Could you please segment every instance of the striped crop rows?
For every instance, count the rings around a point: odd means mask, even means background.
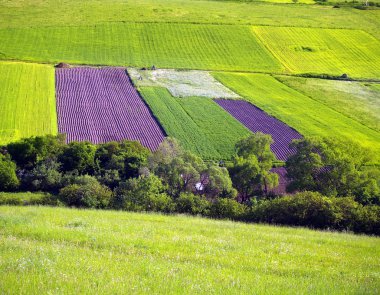
[[[124,139],[140,141],[141,144],[153,150],[157,148],[165,136],[163,132],[133,86],[124,68],[96,68],[82,67],[84,68],[57,69],[56,76],[56,83],[59,133],[66,133],[68,142],[89,140],[94,143],[101,143],[109,141],[119,141]]]
[[[299,133],[282,122],[273,117],[270,116],[258,108],[248,102],[239,100],[223,100],[219,99],[215,101],[250,130],[253,132],[260,132],[271,135],[273,140],[271,147],[272,150],[278,159],[285,161],[289,155],[293,152],[289,147],[289,144],[295,139],[299,139],[302,137]]]

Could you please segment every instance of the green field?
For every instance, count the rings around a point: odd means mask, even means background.
[[[57,134],[57,121],[55,95],[55,83],[54,68],[50,66],[34,64],[18,63],[0,62],[0,144],[4,144],[10,141],[24,137],[28,137],[36,135],[53,134]]]
[[[176,98],[171,95],[166,88],[152,87],[141,87],[140,92],[169,136],[177,138],[184,147],[205,159],[230,159],[234,153],[234,146],[238,140],[249,135],[249,131],[235,119],[210,99],[202,97]]]
[[[0,272],[2,277],[0,281],[0,292],[18,294],[158,294],[292,294],[297,290],[297,294],[377,294],[380,290],[379,268],[380,246],[379,238],[336,233],[314,231],[305,229],[275,227],[262,225],[254,225],[181,216],[169,216],[108,211],[92,211],[57,208],[31,207],[0,207]]]
[[[368,127],[380,132],[380,84],[353,82],[318,79],[310,79],[286,76],[277,76],[276,78],[287,85],[310,97],[351,118],[352,118]]]
[[[63,1],[49,0],[0,0],[0,28],[17,28],[63,26],[91,25],[118,22],[144,22],[199,23],[278,26],[287,26],[360,29],[367,31],[380,39],[380,27],[379,10],[372,10],[366,11],[345,8],[334,9],[330,6],[309,5],[277,4],[259,2],[251,3],[203,1],[199,0],[194,1],[172,0],[144,0],[134,1],[112,0],[94,0],[88,1],[67,0]]]
[[[174,68],[207,69],[276,72],[281,71],[281,66],[252,33],[249,27],[241,26],[178,24],[174,25],[161,23],[152,24],[134,23],[114,23],[94,26],[74,27],[56,27],[40,28],[6,29],[0,30],[1,53],[3,59],[10,59],[34,61],[43,61],[55,63],[61,61],[72,63],[84,64],[125,66],[150,66],[154,65],[161,68]]]
[[[367,33],[359,30],[315,29],[305,28],[275,27],[254,27],[253,30],[270,51],[282,62],[288,72],[295,73],[325,73],[337,75],[341,75],[345,73],[353,77],[372,77],[376,78],[380,77],[380,41]]]
[[[318,101],[304,95],[280,82],[270,75],[257,74],[214,73],[214,76],[225,85],[243,97],[247,100],[295,129],[304,135],[311,136],[337,136],[354,140],[366,147],[369,147],[380,154],[380,133],[363,125],[352,119]]]

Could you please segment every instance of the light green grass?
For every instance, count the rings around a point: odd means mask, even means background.
[[[296,77],[284,76],[277,76],[276,78],[287,85],[310,97],[355,120],[379,132],[380,132],[380,91],[379,84],[354,82],[317,79],[308,79]]]
[[[269,72],[280,71],[281,66],[252,33],[249,27],[241,26],[205,25],[181,24],[163,24],[114,23],[102,25],[79,27],[57,27],[41,28],[7,29],[0,30],[0,41],[3,58],[36,61],[43,61],[56,62],[63,61],[71,63],[103,65],[154,66],[162,68],[217,69],[224,70],[251,70]]]
[[[213,100],[202,97],[174,98],[165,88],[151,87],[141,87],[140,92],[163,127],[168,135],[178,139],[184,148],[200,156],[205,159],[213,159],[217,160],[224,159],[231,159],[234,154],[234,147],[237,141],[249,135],[251,133],[234,118],[220,107]]]
[[[88,0],[84,1],[70,0],[59,1],[53,0],[0,0],[0,27],[5,28],[19,27],[17,28],[38,27],[91,25],[112,22],[171,22],[234,24],[312,27],[362,29],[380,38],[380,21],[379,17],[380,11],[363,11],[355,9],[334,9],[328,6],[310,5],[276,4],[259,2],[249,3],[204,1],[162,0],[143,0],[135,1],[113,0]]]
[[[294,73],[324,73],[338,75],[345,73],[353,77],[380,77],[380,42],[372,36],[362,31],[357,30],[319,29],[280,27],[254,27],[253,31],[267,47],[283,64],[288,71]]]
[[[29,207],[0,207],[0,292],[7,294],[196,294],[295,294],[377,294],[380,290],[379,267],[380,261],[380,242],[378,238],[291,228],[254,225],[181,216],[169,216],[108,211],[90,211],[59,208]]]
[[[54,67],[35,64],[18,63],[0,62],[0,144],[4,144],[23,137],[48,134],[57,134],[57,121],[55,95],[55,84]]]
[[[335,136],[350,139],[356,141],[362,145],[375,151],[380,155],[380,133],[365,126],[320,102],[310,98],[285,85],[270,75],[256,74],[213,73],[214,76],[225,85],[243,97],[247,100],[295,129],[305,136],[326,136],[331,137]],[[379,162],[380,162],[380,156],[376,156]]]

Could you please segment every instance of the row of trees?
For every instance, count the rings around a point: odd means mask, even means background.
[[[38,191],[49,192],[56,203],[70,206],[96,208],[109,208],[136,211],[176,212],[252,221],[311,226],[321,228],[345,228],[360,232],[375,233],[380,220],[380,176],[379,167],[372,165],[375,157],[371,152],[354,143],[333,139],[306,138],[292,143],[295,153],[285,164],[289,183],[288,191],[292,193],[305,192],[283,197],[275,195],[272,189],[278,185],[278,174],[270,172],[277,160],[270,149],[271,136],[257,133],[237,143],[236,153],[231,162],[224,164],[204,161],[196,155],[182,149],[175,139],[167,138],[153,154],[137,142],[123,141],[94,145],[88,142],[73,142],[66,145],[64,135],[27,138],[4,146],[0,151],[0,191]],[[326,220],[326,215],[335,217]],[[320,223],[319,219],[328,221]]]

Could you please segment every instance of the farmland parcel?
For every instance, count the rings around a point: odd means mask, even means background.
[[[111,141],[117,141],[125,139],[138,141],[145,146],[153,150],[157,148],[165,136],[159,126],[131,83],[124,68],[93,68],[83,67],[85,68],[57,69],[57,97],[59,132],[67,134],[67,141],[82,141],[86,140],[96,143]]]
[[[174,98],[165,88],[151,87],[141,87],[141,93],[169,136],[177,138],[185,148],[197,154],[205,159],[230,159],[234,153],[234,146],[238,140],[249,135],[249,131],[228,113],[221,108],[213,100],[202,97]]]
[[[0,144],[4,144],[25,137],[49,134],[57,134],[57,126],[56,105],[54,92],[54,68],[50,66],[35,64],[0,62]]]
[[[268,115],[264,112],[246,101],[236,100],[224,100],[218,99],[216,102],[244,125],[253,132],[260,132],[271,135],[273,140],[271,147],[271,149],[278,159],[284,161],[294,152],[289,146],[292,141],[293,140],[302,138],[302,136],[296,131],[277,119]]]
[[[372,149],[380,154],[379,132],[369,128],[358,122],[330,108],[324,104],[302,94],[280,82],[272,76],[261,74],[214,73],[215,77],[224,84],[240,95],[246,100],[295,129],[305,136],[328,136],[332,137],[337,136],[353,140],[364,146]],[[380,155],[378,158],[380,162]]]

